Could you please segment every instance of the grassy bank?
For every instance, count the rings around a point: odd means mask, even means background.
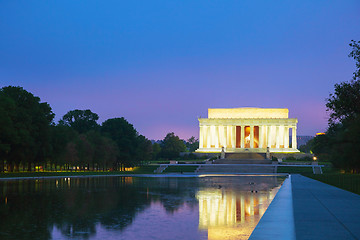
[[[136,167],[129,171],[57,171],[49,172],[51,171],[35,172],[18,172],[4,173],[0,173],[0,178],[12,178],[35,177],[41,177],[64,176],[88,176],[95,175],[106,176],[126,174],[154,174],[154,171],[161,165],[148,165],[144,166]],[[170,166],[165,169],[163,173],[185,173],[194,172],[197,168],[197,166],[185,166],[180,164],[175,166]]]
[[[298,174],[309,173],[313,173],[312,167],[292,167],[282,166],[278,166],[277,171],[277,173],[283,173]]]
[[[4,173],[0,173],[0,178],[9,178],[30,177],[39,177],[60,176],[80,176],[101,175],[99,176],[105,175],[112,176],[110,175],[129,174],[153,174],[155,169],[156,169],[160,166],[158,165],[146,165],[148,166],[135,167],[133,170],[129,171],[64,171],[50,172],[51,171],[44,172],[18,172]]]
[[[176,161],[180,164],[191,163],[189,164],[194,163],[202,163],[206,160],[202,159],[189,159],[187,160],[173,160],[171,161]],[[153,160],[148,162],[151,164],[170,164],[170,161],[168,160]]]
[[[360,174],[348,174],[336,172],[331,172],[333,173],[316,174],[318,175],[310,174],[301,174],[303,175],[310,178],[320,181],[327,184],[335,186],[354,193],[359,194],[360,194]]]
[[[164,173],[173,173],[177,172],[175,173],[188,172],[192,172],[192,173],[199,167],[197,166],[183,166],[179,165],[181,166],[170,166],[166,168],[163,172]]]
[[[303,167],[285,166],[280,166],[282,165],[278,166],[278,171],[276,172],[280,173],[299,174],[313,174],[313,171],[311,166],[307,167]],[[331,167],[328,167],[326,166],[321,168],[324,174],[333,173],[339,173],[339,171]]]
[[[299,163],[310,164],[314,161],[309,161],[293,160],[282,160],[282,162],[287,163],[291,163],[289,164],[293,163],[295,164]],[[332,167],[332,163],[327,161],[318,161],[319,166],[320,165],[324,165],[327,166]]]
[[[340,170],[330,167],[326,167],[322,168],[324,174],[313,174],[311,167],[290,167],[278,166],[278,173],[302,174],[302,175],[319,181],[339,188],[358,194],[360,194],[360,174],[350,174],[340,173]]]

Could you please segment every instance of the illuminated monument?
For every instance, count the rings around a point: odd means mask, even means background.
[[[200,133],[199,136],[199,148],[196,152],[221,152],[223,147],[225,152],[266,152],[268,147],[270,152],[298,152],[296,138],[296,129],[298,120],[295,118],[288,118],[288,114],[289,110],[285,108],[226,108],[216,109],[208,108],[208,118],[199,118]],[[289,141],[289,136],[290,128],[292,132],[291,147]]]

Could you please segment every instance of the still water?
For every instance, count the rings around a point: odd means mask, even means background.
[[[184,178],[168,177],[149,178],[141,177],[115,177],[71,178],[32,180],[0,181],[0,239],[154,239],[247,239],[274,197],[284,179],[279,177],[259,176],[209,176]]]

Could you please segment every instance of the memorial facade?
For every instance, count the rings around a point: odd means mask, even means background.
[[[268,147],[270,152],[298,152],[296,138],[297,119],[288,117],[289,110],[285,108],[218,108],[208,108],[208,118],[199,118],[200,133],[199,136],[199,148],[196,152],[221,152],[223,147],[225,152],[266,152]],[[290,141],[290,130],[292,136]]]

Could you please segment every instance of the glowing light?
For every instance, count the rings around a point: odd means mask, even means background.
[[[317,133],[316,132],[316,136],[323,135],[325,135],[325,133],[321,132]]]
[[[245,136],[246,143],[250,143],[250,133],[246,138]]]
[[[208,108],[208,118],[198,118],[200,127],[199,138],[199,148],[195,152],[220,152],[223,146],[226,152],[265,152],[267,146],[274,149],[278,152],[300,152],[297,149],[296,126],[298,121],[296,118],[288,118],[289,110],[285,108]],[[290,130],[292,130],[292,138],[289,139]],[[289,141],[291,141],[293,147],[289,148]]]
[[[317,159],[317,157],[314,156],[313,159],[315,162]]]
[[[278,186],[269,191],[259,192],[255,194],[248,192],[237,193],[233,191],[216,189],[212,188],[201,190],[196,193],[196,197],[199,203],[199,229],[208,231],[208,239],[216,240],[219,239],[247,239],[268,207],[279,188]]]
[[[209,108],[208,111],[208,118],[288,118],[288,116],[289,110],[285,108],[215,108]]]

